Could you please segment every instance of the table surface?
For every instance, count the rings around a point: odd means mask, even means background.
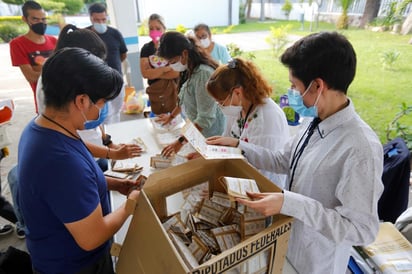
[[[151,167],[150,166],[150,158],[155,155],[160,153],[162,148],[161,144],[162,140],[159,141],[158,134],[166,133],[166,130],[163,131],[157,127],[155,129],[150,118],[146,118],[142,119],[139,119],[107,125],[106,130],[112,137],[113,142],[117,144],[120,143],[130,143],[135,138],[140,137],[146,146],[146,151],[139,157],[134,158],[129,160],[143,167],[142,173],[141,174],[147,177],[157,170]],[[130,216],[121,228],[116,234],[113,240],[117,243],[122,244],[125,238],[132,217]],[[124,203],[127,198],[123,195],[112,190],[110,194],[112,209],[116,209]],[[168,197],[167,201],[168,209],[171,213],[177,211],[179,206],[181,203],[181,198],[178,194],[171,197]],[[288,274],[297,273],[287,260],[283,269],[283,274]],[[172,134],[177,133],[174,130]]]

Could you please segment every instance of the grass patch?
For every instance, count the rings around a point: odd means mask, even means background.
[[[409,105],[412,103],[412,92],[410,92],[412,69],[412,52],[411,47],[408,43],[410,36],[395,35],[388,32],[379,33],[357,29],[350,29],[341,32],[350,40],[356,52],[358,62],[356,75],[347,95],[353,100],[358,113],[372,128],[378,135],[382,143],[386,143],[386,128],[390,122],[400,110],[400,105],[404,102]],[[252,52],[257,57],[253,60],[260,68],[266,77],[274,87],[273,99],[277,100],[279,96],[285,94],[287,89],[290,85],[288,79],[288,71],[272,54],[270,50]],[[301,26],[299,22],[287,21],[270,21],[262,23],[257,21],[233,27],[232,32],[242,32],[263,30],[268,31],[271,26],[278,27],[287,23],[293,25],[289,34],[303,36],[309,33],[309,23],[305,22],[304,31],[300,30]],[[390,49],[400,52],[399,58],[391,69],[384,69],[380,58],[382,53]],[[321,23],[316,31],[334,31],[335,27],[331,24]],[[412,115],[403,118],[400,122],[405,125],[412,125]]]
[[[279,27],[288,24],[292,26],[291,32],[295,34],[300,34],[304,35],[309,33],[310,27],[310,22],[304,22],[304,27],[301,31],[301,22],[293,20],[288,21],[284,20],[268,20],[264,21],[252,20],[248,20],[246,24],[241,24],[233,26],[230,33],[237,33],[257,31],[266,31],[270,30],[270,27]],[[312,30],[316,31],[323,30],[335,30],[335,25],[323,22],[319,22],[317,29],[315,23],[312,24]],[[224,33],[224,30],[228,27],[226,26],[222,27],[213,27],[213,30],[218,34]]]

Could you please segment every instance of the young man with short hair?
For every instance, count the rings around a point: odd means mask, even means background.
[[[57,40],[54,36],[44,35],[47,27],[47,22],[46,13],[38,3],[34,1],[26,1],[22,7],[22,19],[29,27],[29,32],[14,39],[10,43],[10,53],[13,66],[19,66],[24,76],[29,83],[33,91],[36,111],[37,114],[36,90],[37,82],[41,72],[43,64],[47,58],[51,55],[55,47]]]
[[[107,46],[107,64],[122,74],[122,62],[126,59],[128,50],[121,32],[116,29],[107,25],[108,17],[105,5],[101,3],[94,3],[89,8],[89,14],[92,25],[87,28],[97,33]],[[120,111],[125,93],[123,87],[122,91],[117,98],[109,102],[109,110],[108,117],[104,123],[108,124],[120,121]]]
[[[312,121],[280,151],[263,150],[253,153],[245,152],[245,156],[255,167],[287,174],[289,184],[283,192],[273,193],[249,193],[253,201],[239,200],[239,202],[260,212],[267,216],[282,214],[294,217],[287,257],[299,273],[325,273],[342,274],[346,272],[352,246],[366,245],[374,241],[379,228],[377,205],[382,192],[383,150],[381,142],[374,131],[357,114],[352,100],[347,95],[348,88],[354,78],[356,70],[356,54],[350,42],[342,35],[335,32],[322,32],[308,35],[286,50],[281,57],[281,62],[288,68],[291,87],[288,91],[289,104],[302,116],[312,117]],[[251,160],[251,155],[260,155]]]

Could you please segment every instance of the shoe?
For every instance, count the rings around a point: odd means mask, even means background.
[[[9,224],[8,224],[4,225],[4,226],[0,228],[0,235],[5,235],[10,234],[13,230],[13,226]]]
[[[25,233],[24,229],[18,228],[16,228],[16,234],[19,239],[24,239],[25,237]]]

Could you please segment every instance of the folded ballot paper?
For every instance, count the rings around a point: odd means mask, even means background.
[[[127,159],[125,160],[118,160],[112,161],[112,171],[116,172],[135,173],[140,171],[144,168],[133,162],[132,162]]]
[[[221,176],[218,181],[222,184],[228,195],[230,200],[234,200],[236,198],[240,198],[250,200],[249,195],[248,197],[247,192],[250,192],[259,193],[260,191],[255,180],[253,179],[239,178],[233,177]]]
[[[193,147],[198,152],[206,159],[233,159],[238,158],[243,159],[244,157],[240,149],[232,147],[227,146],[209,145],[206,143],[206,139],[196,127],[193,123],[188,120],[187,119],[186,123],[182,129],[182,133],[188,141]]]

